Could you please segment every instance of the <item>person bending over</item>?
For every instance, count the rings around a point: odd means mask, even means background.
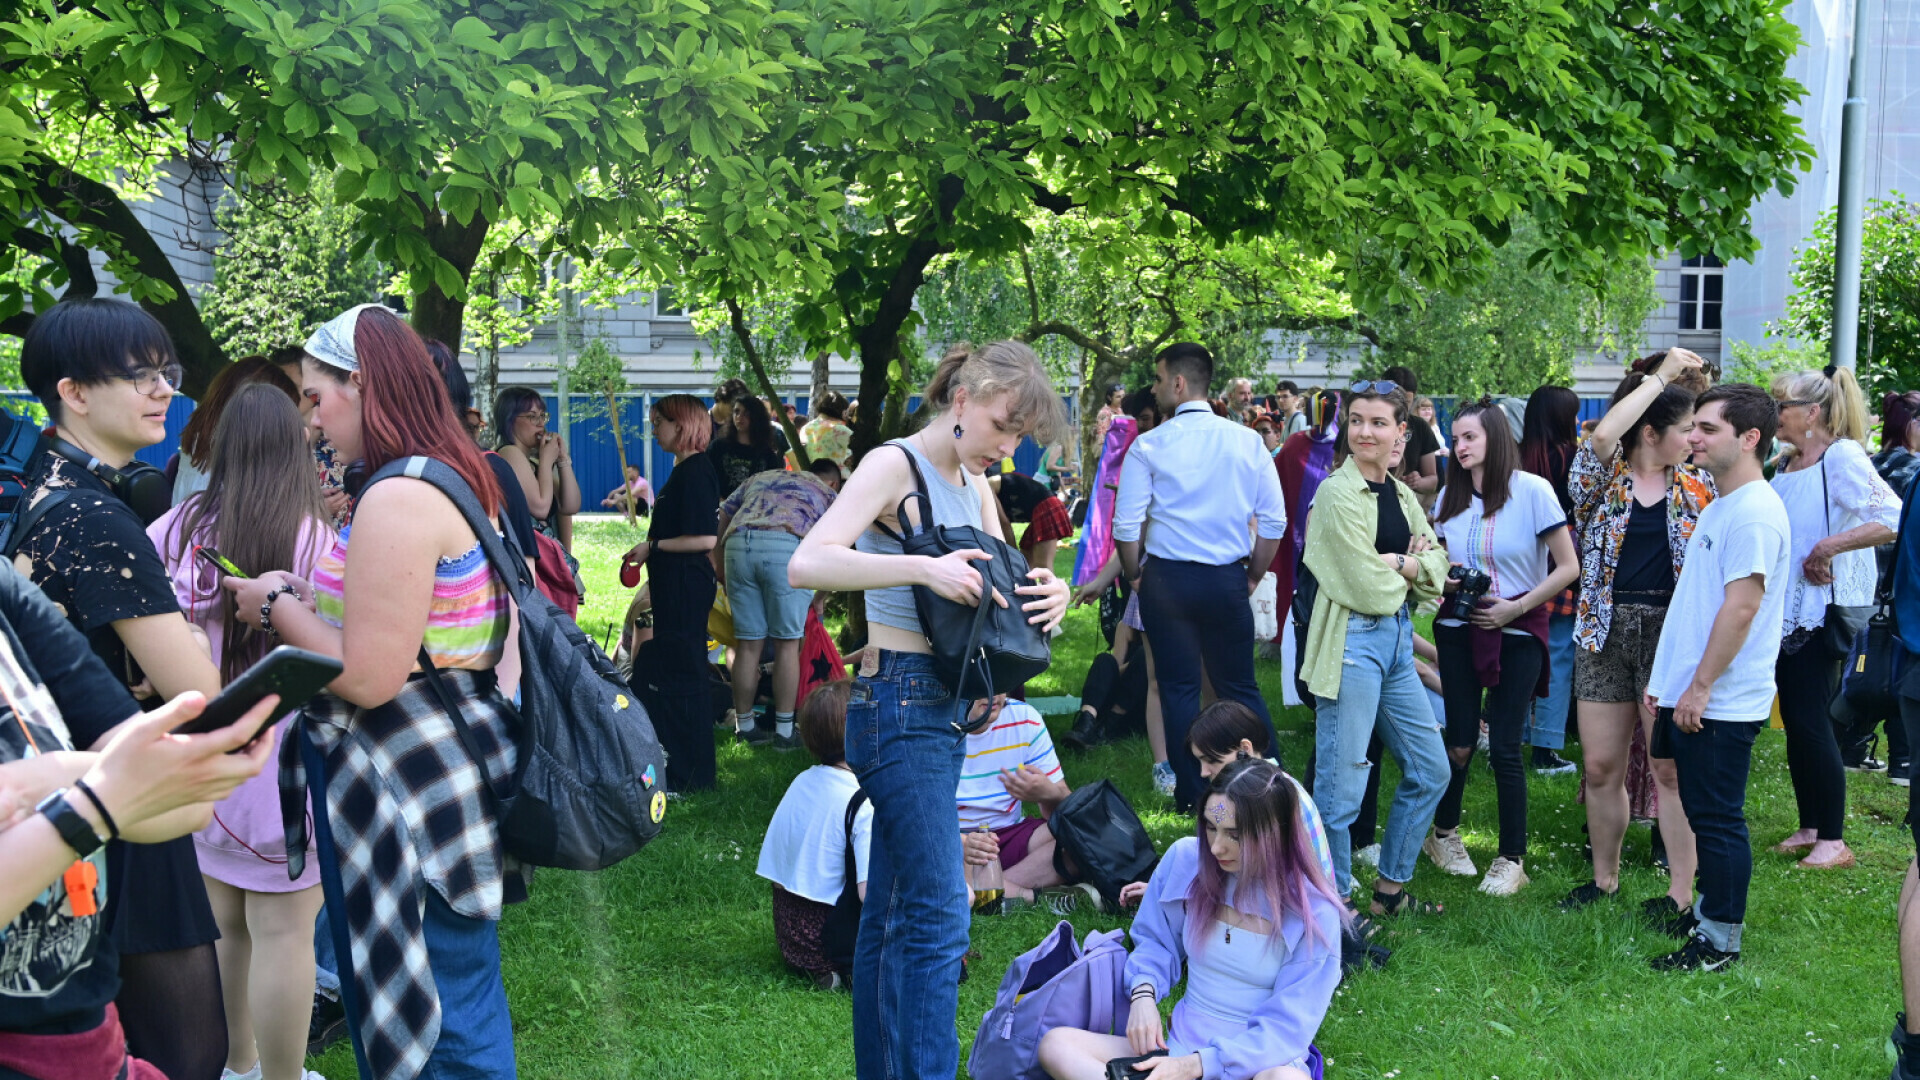
[[[1004,872],[1006,898],[1031,902],[1040,891],[1068,883],[1056,867],[1054,838],[1048,823],[1053,812],[1070,793],[1047,728],[1039,714],[1027,703],[1000,696],[973,706],[976,718],[984,709],[991,713],[984,728],[965,736],[965,760],[956,794],[964,857],[970,867],[998,860]],[[1098,892],[1090,889],[1058,894],[1051,910],[1066,915],[1082,900],[1091,896],[1095,911],[1099,908]],[[1041,816],[1023,817],[1023,803],[1036,804]]]
[[[803,704],[797,720],[799,737],[819,763],[794,778],[777,808],[763,842],[756,873],[771,883],[774,932],[784,961],[822,990],[849,987],[852,973],[852,950],[865,891],[874,813],[844,757],[845,716],[852,683],[842,680],[816,687]]]
[[[1039,1045],[1040,1063],[1054,1080],[1103,1080],[1112,1059],[1165,1052],[1133,1067],[1145,1080],[1305,1080],[1318,1050],[1311,1046],[1340,978],[1339,941],[1347,914],[1301,828],[1298,790],[1277,767],[1262,759],[1235,763],[1215,776],[1196,816],[1196,836],[1175,841],[1151,876],[1131,931],[1136,945],[1123,974],[1132,999],[1126,1037],[1062,1027],[1046,1032]],[[1158,1003],[1185,974],[1186,992],[1173,1010],[1171,1029],[1163,1029]]]

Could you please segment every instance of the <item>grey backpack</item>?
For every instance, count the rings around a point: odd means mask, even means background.
[[[1089,932],[1083,944],[1075,941],[1073,925],[1062,920],[1040,945],[1015,959],[1004,976],[992,1008],[985,1014],[974,1041],[966,1069],[973,1080],[1049,1080],[1037,1057],[1038,1043],[1048,1029],[1066,1027],[1124,1036],[1131,1007],[1123,981],[1128,953],[1123,930]]]
[[[515,777],[486,777],[484,759],[460,710],[422,650],[422,664],[494,797],[504,844],[513,857],[534,865],[589,871],[611,866],[632,854],[658,834],[665,809],[665,757],[649,718],[599,646],[538,590],[521,552],[493,529],[472,489],[457,472],[437,459],[414,457],[390,461],[367,480],[367,486],[397,475],[431,482],[461,510],[496,572],[504,579],[519,616],[519,647],[522,664]]]

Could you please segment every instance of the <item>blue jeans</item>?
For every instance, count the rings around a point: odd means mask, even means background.
[[[1662,708],[1657,719],[1656,743],[1664,736],[1675,764],[1681,801],[1695,837],[1698,860],[1698,897],[1695,907],[1701,933],[1719,951],[1739,952],[1752,868],[1752,854],[1744,809],[1753,746],[1761,723],[1705,720],[1699,733],[1681,732],[1673,722],[1673,710]]]
[[[339,969],[333,942],[328,909],[323,906],[316,920],[314,947],[316,964],[316,988],[337,997],[340,993]]]
[[[788,565],[800,540],[790,533],[778,530],[740,529],[728,536],[725,550],[726,588],[737,640],[800,640],[804,635],[807,610],[814,594],[809,590],[797,589],[788,584]]]
[[[1543,699],[1534,699],[1522,740],[1526,745],[1557,751],[1564,748],[1566,728],[1571,705],[1575,652],[1573,637],[1576,615],[1554,615],[1549,618],[1548,649],[1547,661],[1551,665],[1548,695]]]
[[[852,985],[856,1074],[859,1080],[952,1080],[960,1063],[957,1029],[958,983],[969,934],[969,913],[954,799],[963,759],[964,737],[954,726],[957,704],[933,672],[932,658],[923,654],[880,651],[877,671],[856,681],[846,713],[845,756],[874,807],[867,887],[855,953]]]
[[[1349,614],[1338,699],[1319,698],[1316,708],[1316,750],[1319,763],[1313,796],[1321,811],[1334,865],[1337,887],[1343,896],[1352,891],[1350,828],[1360,811],[1370,767],[1365,751],[1376,729],[1402,771],[1381,842],[1380,876],[1403,884],[1413,876],[1420,847],[1451,774],[1440,729],[1413,663],[1411,620],[1405,608],[1390,617]]]
[[[1186,747],[1188,731],[1200,707],[1202,666],[1220,700],[1233,700],[1249,708],[1268,729],[1268,745],[1276,761],[1280,756],[1268,709],[1255,679],[1253,621],[1245,568],[1239,564],[1212,565],[1155,558],[1148,559],[1142,576],[1140,616],[1154,654],[1169,760],[1176,778],[1175,807],[1182,812],[1190,811],[1203,789],[1196,760]]]
[[[434,889],[427,887],[422,929],[441,1010],[441,1031],[421,1076],[425,1080],[514,1080],[517,1076],[510,1015],[504,990],[496,922],[458,915]],[[327,813],[325,759],[303,734],[300,749],[312,792],[315,848],[326,905],[333,912],[345,912],[338,857]],[[357,988],[348,968],[339,971],[339,986],[359,1075],[371,1076],[358,1028]],[[317,925],[328,932],[334,957],[352,957],[346,919],[322,918]]]

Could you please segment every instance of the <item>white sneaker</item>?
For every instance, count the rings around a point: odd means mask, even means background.
[[[303,1070],[302,1076],[302,1080],[327,1080],[324,1076],[316,1071],[308,1070]]]
[[[228,1068],[223,1068],[222,1080],[262,1080],[262,1063],[258,1060],[255,1065],[249,1070],[245,1072],[237,1072]]]
[[[1351,863],[1362,864],[1377,868],[1381,852],[1381,847],[1379,843],[1375,843],[1351,852]]]
[[[1478,890],[1489,895],[1502,896],[1513,895],[1531,882],[1520,863],[1505,857],[1498,857],[1492,862]]]
[[[1443,872],[1458,876],[1473,876],[1479,872],[1471,859],[1460,836],[1457,831],[1444,837],[1432,831],[1423,844],[1423,852]]]

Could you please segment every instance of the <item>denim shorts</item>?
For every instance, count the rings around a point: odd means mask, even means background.
[[[812,591],[792,587],[788,582],[788,566],[800,539],[782,530],[741,529],[728,536],[725,549],[726,589],[732,612],[736,640],[800,640],[804,635],[807,610],[813,598]]]

